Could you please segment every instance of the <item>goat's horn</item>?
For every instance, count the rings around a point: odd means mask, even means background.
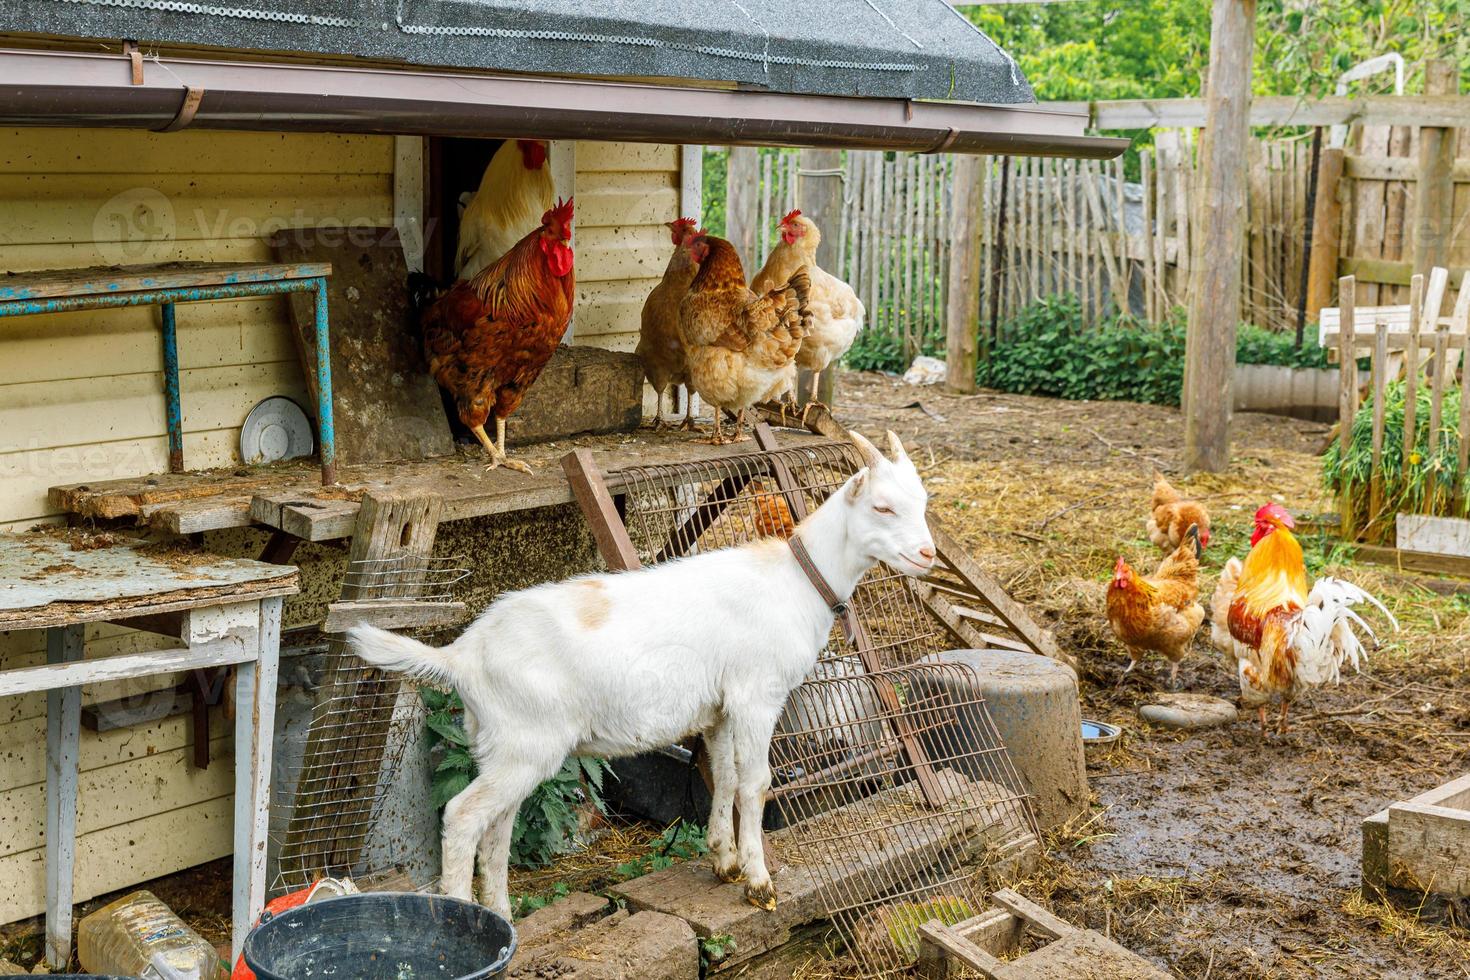
[[[855,430],[850,430],[848,434],[851,442],[857,447],[863,459],[864,465],[872,467],[884,459],[882,455],[868,439]]]
[[[891,430],[886,430],[886,434],[888,442],[889,452],[896,463],[907,458],[906,452],[899,438],[895,432]]]

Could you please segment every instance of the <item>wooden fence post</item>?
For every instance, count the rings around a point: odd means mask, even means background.
[[[818,267],[840,276],[839,253],[842,234],[845,181],[843,173],[842,150],[805,148],[800,151],[800,168],[798,172],[797,205],[823,232],[816,258]],[[818,385],[818,399],[829,406],[834,402],[836,365],[823,372]],[[798,384],[798,392],[808,392],[810,381],[803,377]]]
[[[1186,353],[1184,402],[1185,426],[1185,465],[1188,470],[1221,471],[1229,465],[1229,435],[1237,321],[1240,313],[1241,254],[1245,214],[1246,170],[1245,149],[1249,140],[1249,113],[1256,0],[1215,0],[1212,22],[1210,70],[1207,97],[1207,137],[1203,165],[1204,186],[1200,214],[1198,278],[1190,297]]]
[[[949,298],[946,313],[947,347],[947,387],[957,392],[972,393],[976,388],[976,366],[979,322],[980,226],[981,203],[980,160],[975,155],[959,154],[955,159],[952,189],[954,205],[950,218]]]
[[[752,147],[731,147],[728,154],[727,173],[727,204],[726,227],[727,237],[737,250],[748,276],[753,276],[758,269],[756,263],[756,244],[758,204],[757,200],[759,157],[758,149]]]
[[[1452,175],[1456,146],[1455,130],[1441,127],[1422,127],[1419,132],[1419,153],[1418,176],[1415,197],[1415,220],[1413,238],[1413,272],[1426,275],[1433,266],[1449,267],[1449,251],[1453,228],[1452,210],[1454,193]],[[1425,63],[1427,96],[1456,95],[1458,90],[1458,68],[1453,61],[1430,60]]]
[[[1317,191],[1313,219],[1312,246],[1308,277],[1306,308],[1308,322],[1318,322],[1322,307],[1331,305],[1333,284],[1337,277],[1337,267],[1340,251],[1342,203],[1339,197],[1339,187],[1344,165],[1344,151],[1339,148],[1324,148],[1319,162]]]

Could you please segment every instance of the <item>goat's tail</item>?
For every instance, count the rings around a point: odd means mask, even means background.
[[[452,647],[434,648],[412,639],[373,626],[361,625],[348,629],[347,636],[353,652],[369,663],[375,666],[399,672],[415,678],[442,685],[453,685],[456,679],[452,664]]]

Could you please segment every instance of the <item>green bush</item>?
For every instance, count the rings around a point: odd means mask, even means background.
[[[1119,318],[1100,328],[1089,328],[1084,322],[1080,304],[1073,296],[1047,298],[1031,305],[1002,329],[1003,340],[992,348],[977,370],[977,381],[982,386],[1008,392],[1080,400],[1127,400],[1160,404],[1179,404],[1184,360],[1184,328],[1179,317],[1156,325],[1138,323],[1130,318]]]
[[[1317,343],[1315,330],[1308,330],[1301,347],[1296,347],[1294,333],[1270,331],[1252,324],[1241,324],[1237,333],[1237,363],[1246,364],[1286,366],[1296,368],[1329,368],[1328,351]]]

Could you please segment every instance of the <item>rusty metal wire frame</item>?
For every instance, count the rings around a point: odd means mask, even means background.
[[[981,909],[985,871],[992,861],[1037,846],[1028,799],[968,666],[936,662],[936,655],[952,647],[951,633],[928,612],[916,581],[881,564],[864,577],[849,604],[854,616],[851,642],[838,622],[809,679],[792,694],[772,742],[773,795],[792,830],[781,860],[816,869],[825,909],[866,973],[878,976],[910,965],[917,953],[917,925],[931,918],[964,919]],[[801,516],[819,506],[861,465],[852,447],[831,443],[670,465],[628,468],[615,474],[624,495],[620,515],[644,565],[763,538],[789,536]]]
[[[279,869],[271,890],[286,891],[306,886],[320,876],[363,875],[389,869],[362,867],[362,853],[412,736],[423,726],[418,695],[396,675],[386,675],[353,655],[341,634],[329,636],[322,683],[307,732],[308,750],[293,773],[294,793],[291,807],[282,809],[271,830],[280,846]],[[450,601],[453,585],[470,574],[462,558],[434,558],[409,553],[350,562],[341,591],[363,603],[411,596],[420,601]]]
[[[1034,828],[1024,792],[968,665],[925,662],[865,673],[810,679],[793,693],[771,748],[776,800],[789,829],[779,858],[807,868],[818,880],[820,898],[850,953],[870,976],[911,967],[918,953],[917,925],[934,918],[953,924],[981,911],[991,871],[1035,847]],[[909,753],[897,732],[905,727],[924,747],[919,757]],[[939,794],[924,790],[925,768]]]

